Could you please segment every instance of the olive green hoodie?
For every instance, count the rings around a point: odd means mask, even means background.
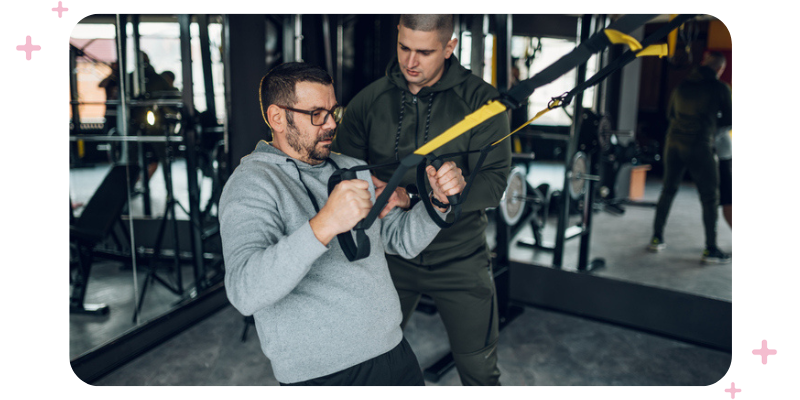
[[[704,142],[707,146],[712,147],[719,127],[731,126],[732,104],[731,90],[726,84],[718,79],[714,70],[706,66],[701,66],[694,69],[689,75],[672,93],[668,107],[667,116],[669,120],[668,137],[672,140]]]
[[[366,87],[348,104],[333,144],[333,150],[363,160],[370,164],[378,164],[400,160],[460,121],[467,115],[499,96],[499,91],[461,66],[454,55],[445,62],[445,71],[441,79],[430,87],[424,87],[415,95],[409,92],[406,80],[402,74],[396,58],[387,67],[386,75]],[[450,228],[442,230],[428,248],[412,261],[422,265],[431,265],[473,253],[485,243],[484,231],[487,225],[485,209],[497,207],[505,189],[510,165],[511,148],[508,141],[504,141],[488,155],[464,203],[459,221]],[[434,151],[436,155],[477,150],[500,139],[509,133],[509,121],[506,113],[502,113],[470,130]],[[447,159],[455,162],[467,178],[477,165],[478,153]],[[383,167],[372,171],[377,178],[388,182],[396,167]],[[415,171],[409,171],[400,183],[401,187],[416,186]],[[429,189],[418,190],[426,196]]]

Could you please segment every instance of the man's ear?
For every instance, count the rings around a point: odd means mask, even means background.
[[[274,104],[273,104],[268,107],[266,111],[267,123],[273,131],[281,131],[285,130],[286,123],[284,110]]]
[[[446,43],[444,51],[444,55],[446,59],[449,59],[450,57],[453,53],[455,49],[458,42],[458,38],[454,38],[452,39]]]

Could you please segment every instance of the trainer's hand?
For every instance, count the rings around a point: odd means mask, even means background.
[[[326,203],[316,216],[309,220],[312,230],[319,241],[326,246],[338,234],[351,230],[356,224],[367,216],[372,206],[371,196],[368,189],[368,181],[355,179],[343,181],[336,186],[329,196]]]
[[[444,163],[438,171],[431,165],[427,166],[426,170],[429,182],[433,191],[433,195],[441,202],[445,204],[449,204],[447,197],[461,193],[466,186],[466,182],[463,176],[461,169],[457,167],[453,161],[449,161]]]
[[[403,209],[408,209],[410,206],[410,199],[406,190],[398,186],[389,198],[386,205],[379,215],[379,218],[383,218],[395,207],[399,207]],[[386,182],[384,182],[372,175],[372,180],[375,188],[376,201],[381,194],[386,186]]]

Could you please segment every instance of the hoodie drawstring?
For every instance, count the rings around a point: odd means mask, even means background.
[[[396,134],[395,145],[395,160],[398,161],[399,159],[398,150],[400,134],[402,126],[404,111],[405,95],[405,91],[401,91],[401,98],[399,114],[399,120]]]
[[[405,91],[401,91],[401,98],[398,124],[395,141],[395,160],[399,162],[399,143],[400,135],[402,128],[405,104]],[[432,101],[435,93],[431,92],[429,96],[429,102],[428,102],[423,144],[427,143],[428,139],[429,130],[431,113],[432,107]]]

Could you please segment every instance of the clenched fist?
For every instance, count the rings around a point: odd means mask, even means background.
[[[461,193],[466,186],[466,182],[463,176],[461,169],[457,167],[453,161],[449,161],[444,163],[438,171],[431,165],[427,166],[426,170],[429,182],[433,191],[433,195],[441,202],[445,204],[449,204],[447,197]]]
[[[366,217],[373,205],[369,191],[369,183],[363,180],[354,179],[340,182],[330,194],[327,201],[317,215],[310,220],[311,227],[315,235],[323,245],[327,245],[337,234],[349,231],[360,221]]]

